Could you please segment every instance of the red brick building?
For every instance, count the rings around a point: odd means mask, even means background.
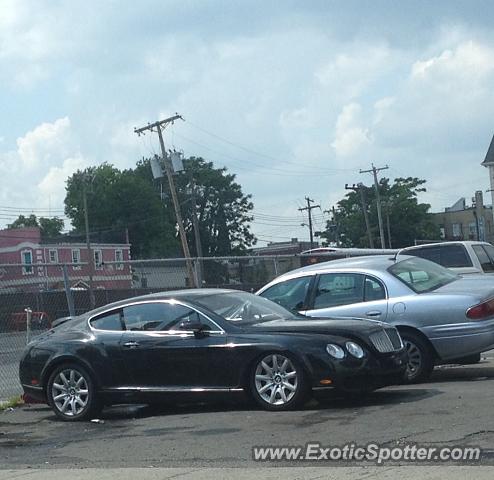
[[[88,250],[85,243],[78,242],[74,243],[63,237],[58,241],[49,243],[42,240],[40,229],[36,227],[0,230],[0,289],[7,289],[11,291],[35,291],[58,290],[63,289],[63,275],[61,264],[69,264],[67,268],[71,286],[75,288],[83,288],[89,282]],[[122,243],[91,243],[94,259],[93,285],[96,289],[126,289],[132,287],[132,276],[129,264],[117,262],[130,260],[130,244]]]

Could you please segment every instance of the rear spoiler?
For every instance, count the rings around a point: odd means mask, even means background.
[[[57,319],[52,322],[52,328],[55,328],[73,319],[75,317],[69,316],[65,316],[67,317],[62,317]]]

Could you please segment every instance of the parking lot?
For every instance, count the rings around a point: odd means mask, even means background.
[[[257,446],[300,446],[311,442],[334,446],[351,442],[361,445],[373,443],[389,447],[415,443],[425,446],[478,446],[483,450],[480,465],[494,465],[494,420],[492,414],[492,382],[494,378],[494,354],[488,353],[479,365],[443,367],[436,369],[430,382],[418,385],[390,387],[374,393],[364,400],[331,399],[323,405],[313,402],[300,410],[286,413],[259,411],[244,401],[225,403],[153,407],[140,406],[108,408],[96,422],[63,423],[57,420],[52,411],[42,405],[27,406],[0,414],[0,453],[3,468],[19,469],[29,467],[51,468],[94,467],[108,468],[131,467],[269,467],[280,463],[269,462],[255,463],[252,459],[252,447]],[[312,462],[309,467],[320,466],[328,462]],[[285,466],[295,466],[299,462],[281,462]]]

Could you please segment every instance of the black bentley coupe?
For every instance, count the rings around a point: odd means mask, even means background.
[[[99,308],[77,317],[70,318],[35,339],[27,346],[20,363],[20,380],[26,394],[48,403],[59,418],[69,421],[91,418],[105,405],[120,403],[150,403],[171,398],[219,392],[227,393],[245,391],[262,407],[269,410],[283,410],[300,406],[312,393],[332,389],[348,392],[364,392],[399,382],[406,368],[406,352],[398,332],[390,325],[374,321],[343,319],[311,319],[292,313],[275,303],[252,294],[233,290],[197,289],[154,294],[128,299]]]

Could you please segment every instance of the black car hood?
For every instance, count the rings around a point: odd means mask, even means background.
[[[372,333],[377,331],[381,331],[384,326],[390,327],[390,325],[377,321],[368,320],[353,318],[338,318],[332,319],[311,317],[311,318],[296,320],[275,320],[252,325],[248,328],[255,332],[304,333],[331,334],[331,335],[346,336],[354,334],[367,336]]]

